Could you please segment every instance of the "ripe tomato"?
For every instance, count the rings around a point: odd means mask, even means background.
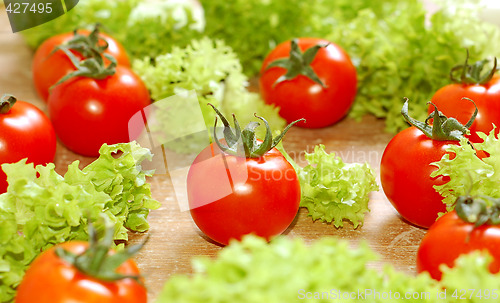
[[[446,207],[441,196],[432,186],[445,184],[448,180],[441,176],[434,178],[429,177],[438,168],[430,165],[430,163],[439,161],[451,144],[456,144],[455,141],[439,141],[428,138],[424,133],[415,127],[410,127],[397,134],[388,144],[383,154],[380,169],[382,187],[388,199],[403,218],[415,225],[428,228],[436,221],[439,212],[446,212]]]
[[[437,168],[429,164],[439,161],[451,144],[458,144],[460,135],[455,135],[456,131],[462,132],[472,123],[474,115],[466,126],[454,124],[453,120],[435,116],[439,113],[436,107],[433,114],[434,122],[432,126],[415,120],[408,116],[408,101],[406,101],[402,111],[405,118],[413,126],[402,131],[395,135],[388,144],[382,156],[380,170],[382,187],[387,198],[403,218],[411,223],[421,227],[428,228],[436,221],[439,212],[445,212],[446,208],[441,197],[432,186],[444,184],[449,181],[447,177],[440,176],[433,178],[429,177]]]
[[[188,197],[192,218],[201,231],[214,241],[227,245],[230,239],[241,239],[243,235],[252,233],[268,239],[285,231],[292,222],[298,212],[300,201],[300,185],[295,171],[291,165],[275,147],[260,158],[241,159],[236,156],[226,154],[212,143],[200,153],[189,170],[187,181]],[[231,179],[232,184],[228,183]]]
[[[48,100],[49,115],[53,124],[57,135],[63,144],[76,153],[88,156],[97,156],[100,148],[104,143],[113,144],[130,141],[128,129],[128,122],[133,115],[150,104],[149,92],[140,78],[129,69],[123,66],[117,66],[115,74],[102,79],[96,79],[85,77],[75,77],[54,86]]]
[[[467,120],[474,111],[474,106],[471,104],[462,100],[463,97],[467,97],[475,101],[479,112],[475,121],[470,128],[471,133],[468,137],[471,142],[483,142],[476,133],[478,131],[488,133],[493,129],[492,124],[500,126],[500,76],[496,76],[485,84],[450,84],[439,89],[432,98],[432,102],[436,104],[445,115],[456,117],[459,122],[466,123]]]
[[[471,116],[475,109],[473,105],[467,102],[460,100],[464,97],[472,99],[475,103],[479,112],[474,122],[470,128],[471,134],[467,136],[471,142],[483,142],[476,133],[478,131],[488,133],[493,129],[492,124],[500,127],[500,76],[491,74],[491,77],[487,77],[482,80],[468,76],[468,79],[456,79],[452,77],[454,83],[444,86],[437,91],[432,98],[432,102],[447,116],[455,117],[460,123],[466,123],[469,117]],[[469,69],[481,67],[478,72],[481,71],[483,65],[468,66],[467,61],[464,67],[471,73],[476,73]],[[429,113],[434,110],[429,106]]]
[[[440,264],[445,264],[449,267],[453,267],[455,261],[461,254],[465,254],[477,250],[486,250],[493,256],[493,260],[488,269],[493,273],[497,273],[500,269],[500,237],[500,226],[487,224],[477,227],[472,223],[465,222],[457,215],[456,211],[452,211],[444,215],[433,224],[424,237],[418,250],[417,257],[417,268],[418,272],[428,271],[433,279],[441,280],[442,273],[439,268]]]
[[[45,41],[39,46],[34,55],[32,71],[35,87],[40,97],[46,102],[49,94],[49,88],[58,82],[65,75],[75,70],[75,68],[71,61],[63,51],[59,50],[52,53],[55,48],[60,45],[68,42],[75,37],[74,32],[70,32],[57,35],[50,38]],[[108,48],[104,51],[114,57],[119,65],[130,66],[128,56],[124,48],[120,43],[110,36],[100,32],[98,35],[108,43]],[[78,34],[88,36],[91,32],[87,30],[77,30]],[[80,60],[84,57],[76,51],[72,51]]]
[[[293,221],[298,211],[300,202],[300,185],[297,174],[292,166],[275,146],[293,123],[289,125],[279,137],[272,139],[271,130],[267,128],[266,138],[262,141],[255,140],[254,127],[249,126],[239,135],[228,135],[229,124],[221,113],[213,107],[225,125],[225,138],[211,144],[200,152],[193,162],[189,170],[187,178],[187,188],[189,207],[193,220],[203,233],[213,240],[226,246],[231,239],[241,240],[242,236],[251,233],[269,239],[284,232]],[[236,137],[241,137],[244,148],[244,154],[233,154],[234,150],[226,147],[236,146],[232,143],[224,147],[225,142],[234,142]],[[267,121],[259,117],[267,125]]]
[[[15,303],[30,303],[34,302],[43,303],[67,303],[71,302],[92,303],[147,303],[147,292],[144,286],[132,278],[127,278],[114,281],[103,281],[87,275],[79,271],[75,266],[60,258],[55,252],[56,247],[60,247],[75,254],[82,254],[88,247],[88,242],[73,241],[75,242],[67,242],[51,248],[45,251],[35,259],[26,272],[24,277],[17,290]],[[116,271],[124,275],[139,276],[139,271],[137,266],[133,260],[129,259],[119,266]]]
[[[22,159],[27,158],[28,163],[40,164],[44,165],[54,160],[56,149],[56,136],[52,125],[48,117],[34,105],[23,101],[17,101],[11,96],[5,95],[0,102],[0,164],[17,162]],[[0,193],[6,192],[7,187],[6,175],[0,167]]]
[[[321,128],[332,124],[344,117],[354,102],[357,86],[357,77],[356,70],[347,53],[339,46],[329,41],[313,38],[300,38],[295,45],[289,41],[279,44],[265,59],[262,66],[260,80],[260,91],[266,103],[278,106],[280,115],[290,123],[304,117],[305,121],[296,125],[308,128]],[[281,62],[285,58],[289,58],[295,63],[278,63],[269,68],[273,61]],[[291,75],[286,80],[282,81],[286,73]],[[324,45],[318,49],[314,49],[318,45]],[[314,55],[313,50],[318,50]]]

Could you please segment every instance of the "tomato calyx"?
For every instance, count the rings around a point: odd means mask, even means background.
[[[59,84],[71,78],[79,76],[88,77],[96,79],[102,79],[115,74],[117,62],[115,58],[105,52],[109,45],[106,40],[99,36],[99,32],[100,24],[96,24],[93,31],[87,35],[78,34],[78,30],[74,30],[74,37],[67,43],[56,47],[53,52],[60,50],[64,52],[71,61],[76,69],[74,72],[69,73],[58,81],[55,85]],[[77,51],[84,57],[81,60],[74,55],[71,51]],[[106,67],[104,63],[104,57],[111,63]]]
[[[492,79],[494,75],[499,69],[497,66],[497,59],[495,56],[493,62],[493,67],[487,74],[481,75],[484,66],[491,60],[485,59],[476,62],[472,65],[468,65],[469,56],[469,52],[467,48],[467,53],[466,58],[464,64],[457,65],[452,68],[450,72],[450,78],[452,82],[466,84],[476,84],[483,85],[487,83]],[[457,72],[460,72],[459,77],[453,75]]]
[[[305,121],[305,119],[299,119],[288,124],[282,132],[277,137],[273,138],[271,129],[266,119],[255,114],[253,115],[258,119],[262,120],[266,128],[266,133],[263,141],[259,142],[256,137],[255,130],[260,124],[257,122],[251,122],[242,130],[234,114],[233,113],[234,134],[228,120],[224,116],[215,106],[209,103],[209,104],[220,118],[224,126],[223,134],[227,145],[223,145],[219,140],[216,132],[218,119],[216,116],[214,127],[214,141],[221,150],[229,154],[240,156],[244,156],[247,158],[259,158],[276,146],[282,139],[288,130],[296,123],[301,121]]]
[[[97,79],[103,79],[107,77],[115,74],[116,70],[117,63],[116,59],[112,56],[108,54],[103,54],[99,53],[96,49],[92,49],[88,50],[93,54],[90,57],[82,60],[80,60],[66,47],[61,46],[60,49],[62,51],[67,55],[76,69],[74,72],[69,73],[58,81],[55,85],[57,85],[71,78],[79,76],[83,77],[87,77]],[[110,61],[109,65],[105,67],[103,56]]]
[[[405,102],[402,108],[401,113],[405,119],[410,125],[414,126],[423,132],[428,137],[431,139],[441,141],[459,141],[465,134],[469,134],[469,129],[477,116],[478,110],[473,100],[465,97],[461,99],[465,99],[471,101],[475,107],[475,111],[472,115],[467,124],[463,125],[459,121],[452,117],[449,118],[439,111],[436,105],[431,102],[426,102],[434,107],[434,111],[426,118],[425,122],[419,121],[409,116],[408,111],[408,98],[404,98]],[[432,118],[434,124],[430,125],[429,122]]]
[[[291,47],[289,55],[289,58],[284,58],[273,61],[267,66],[266,70],[275,67],[281,67],[287,70],[286,74],[279,77],[273,85],[274,86],[284,81],[293,79],[299,75],[303,75],[325,88],[326,86],[321,80],[311,66],[311,64],[316,56],[317,53],[320,49],[328,46],[328,44],[318,44],[309,48],[304,52],[303,54],[298,45],[298,39],[291,39]]]
[[[56,47],[51,53],[52,54],[54,53],[62,47],[65,47],[69,49],[77,52],[81,54],[84,58],[88,58],[94,56],[92,50],[94,50],[101,54],[109,47],[109,43],[105,39],[100,36],[100,30],[101,24],[97,23],[92,31],[88,35],[78,33],[78,29],[74,29],[74,37],[70,40],[61,46]]]
[[[458,197],[455,203],[455,210],[458,216],[464,221],[469,223],[473,223],[477,227],[486,224],[492,225],[496,225],[500,224],[500,199],[497,199],[486,196],[473,197],[469,195]]]
[[[142,284],[142,282],[139,275],[125,275],[115,272],[117,268],[132,257],[142,249],[147,240],[139,244],[128,247],[122,250],[110,255],[109,252],[113,243],[114,228],[110,228],[106,229],[105,235],[102,240],[99,240],[96,231],[90,223],[89,225],[89,247],[82,253],[77,255],[60,247],[56,248],[55,252],[58,257],[67,262],[76,268],[81,272],[89,276],[100,280],[110,282],[130,278]]]
[[[17,101],[17,99],[12,95],[8,94],[4,94],[0,100],[0,114],[7,114]]]

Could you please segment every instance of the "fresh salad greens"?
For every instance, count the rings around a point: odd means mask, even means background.
[[[56,173],[54,164],[34,166],[24,160],[11,164],[3,164],[2,169],[6,172],[9,185],[7,192],[0,196],[0,261],[0,302],[10,302],[15,294],[15,290],[29,265],[40,252],[56,244],[70,240],[88,240],[87,227],[90,219],[99,233],[103,232],[107,225],[115,225],[115,240],[128,240],[127,228],[133,231],[143,232],[149,229],[147,218],[150,209],[158,209],[159,203],[151,198],[150,184],[146,182],[146,177],[152,175],[151,171],[141,170],[141,162],[151,158],[151,152],[135,143],[109,145],[104,144],[100,150],[100,157],[81,171],[78,160],[68,166],[67,173],[63,176]]]
[[[306,153],[305,158],[309,164],[303,168],[298,169],[298,174],[301,185],[302,196],[301,199],[301,207],[306,207],[313,220],[320,220],[333,223],[337,227],[342,227],[345,219],[353,223],[355,229],[363,222],[365,213],[369,211],[368,205],[369,199],[369,193],[372,191],[378,191],[378,188],[373,171],[368,163],[353,163],[347,164],[343,162],[341,158],[332,153],[328,154],[325,150],[325,146],[320,145],[315,146],[314,153]]]
[[[157,303],[170,302],[200,303],[207,302],[302,302],[308,299],[319,302],[399,302],[403,300],[407,302],[457,302],[455,290],[466,289],[495,289],[500,281],[500,275],[490,274],[487,266],[491,259],[484,255],[474,254],[462,257],[458,261],[458,266],[452,269],[446,268],[442,282],[435,281],[427,274],[421,274],[415,277],[401,273],[388,264],[381,270],[370,268],[369,263],[377,258],[374,252],[365,243],[354,249],[347,242],[333,238],[323,238],[308,246],[300,238],[292,239],[284,237],[275,238],[269,245],[265,240],[252,236],[246,236],[241,243],[235,241],[220,251],[216,261],[202,256],[193,261],[193,268],[195,272],[192,276],[182,275],[175,275],[168,280],[158,298]],[[488,299],[474,296],[470,299],[468,293],[466,302],[494,302],[492,294]],[[439,300],[437,296],[446,288],[447,293],[446,299]]]
[[[240,124],[245,125],[253,118],[252,113],[256,112],[268,120],[273,130],[281,130],[285,125],[285,121],[278,115],[277,108],[265,104],[258,94],[247,90],[248,80],[243,73],[239,60],[233,50],[221,40],[212,40],[206,37],[199,40],[193,40],[186,48],[173,47],[172,51],[154,58],[146,58],[134,61],[133,68],[150,90],[152,99],[159,101],[165,98],[192,90],[196,91],[199,104],[207,127],[213,127],[216,113],[206,104],[211,103],[228,116],[232,114],[241,117]],[[173,137],[177,133],[182,133],[192,112],[188,110],[184,111],[184,116],[180,110],[166,110],[165,107],[178,106],[185,106],[181,104],[174,105],[170,103],[155,102],[157,119],[152,131],[164,131],[163,137]],[[265,132],[264,127],[260,131]],[[176,113],[173,117],[172,112]]]
[[[60,33],[72,31],[77,28],[88,28],[97,23],[102,23],[104,32],[110,34],[121,42],[132,57],[139,58],[146,56],[154,57],[170,50],[173,45],[186,46],[192,38],[199,37],[205,26],[204,16],[201,7],[197,6],[195,1],[181,1],[177,0],[157,1],[125,0],[110,1],[106,0],[80,0],[76,8],[56,19],[31,29],[22,32],[28,44],[34,48],[41,44],[45,39]]]
[[[355,228],[363,223],[365,213],[369,211],[368,205],[369,199],[369,193],[373,191],[378,191],[378,187],[373,171],[368,163],[344,163],[342,159],[333,153],[328,154],[325,150],[325,146],[320,144],[314,147],[314,153],[305,153],[305,158],[309,164],[304,167],[300,167],[286,152],[282,146],[278,146],[279,149],[296,170],[298,175],[301,187],[301,199],[300,206],[308,209],[309,214],[313,220],[319,220],[326,222],[333,223],[335,227],[343,227],[344,221],[351,221]]]
[[[422,113],[415,118],[420,120],[426,116],[426,103],[439,88],[451,82],[448,75],[451,68],[462,61],[466,47],[476,57],[498,55],[500,34],[498,28],[478,21],[474,9],[477,7],[469,5],[471,1],[455,1],[448,5],[457,9],[452,13],[442,10],[436,13],[426,22],[426,12],[419,0],[383,2],[388,5],[385,10],[378,12],[368,9],[359,11],[356,17],[350,20],[339,19],[335,27],[343,29],[334,31],[327,37],[333,41],[339,41],[357,64],[358,78],[358,95],[349,116],[359,118],[368,113],[386,119],[386,130],[394,133],[408,126],[400,117],[399,110],[403,103],[403,97],[409,97],[420,102],[413,104],[413,112]],[[344,26],[346,21],[350,26]]]
[[[453,210],[455,201],[459,196],[470,195],[488,196],[492,198],[500,198],[500,141],[495,135],[495,128],[487,135],[480,132],[476,133],[484,142],[474,144],[475,151],[465,139],[461,139],[460,145],[451,145],[447,151],[453,154],[451,158],[449,154],[444,155],[440,161],[433,163],[438,169],[431,174],[431,177],[444,176],[450,178],[450,181],[440,186],[435,186],[435,189],[444,197],[443,201],[447,206],[448,211]],[[489,155],[481,160],[476,154],[481,151]]]

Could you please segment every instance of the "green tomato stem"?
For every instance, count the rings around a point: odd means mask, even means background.
[[[287,70],[286,74],[279,77],[273,85],[274,86],[284,81],[293,79],[299,75],[303,75],[315,82],[319,84],[324,88],[327,86],[323,83],[312,68],[311,64],[316,56],[318,51],[322,48],[328,46],[328,44],[319,44],[307,49],[303,54],[298,45],[298,39],[293,39],[291,42],[291,47],[289,55],[289,58],[277,59],[269,64],[266,69],[269,69],[273,67],[280,67]]]
[[[109,253],[113,243],[114,227],[107,228],[104,238],[101,240],[98,239],[97,232],[89,222],[89,246],[82,254],[76,255],[60,247],[55,250],[57,256],[71,264],[81,272],[87,275],[103,281],[115,281],[127,278],[133,279],[142,284],[140,276],[128,275],[124,275],[116,272],[117,268],[140,251],[147,241],[149,237],[143,242],[137,245],[128,247],[111,255]]]
[[[463,99],[470,101],[475,105],[475,111],[469,120],[466,125],[462,125],[459,121],[452,117],[448,118],[441,112],[438,109],[433,103],[429,102],[426,104],[430,104],[434,107],[434,111],[426,118],[425,122],[419,121],[409,116],[408,109],[408,98],[404,98],[405,102],[402,108],[401,113],[405,119],[410,125],[414,126],[423,132],[428,137],[434,140],[443,141],[460,141],[464,134],[469,134],[469,129],[477,116],[478,110],[473,100],[464,97]],[[428,122],[433,118],[433,123],[431,126]]]
[[[469,56],[469,52],[467,48],[466,60],[464,64],[457,65],[452,68],[450,72],[450,77],[451,81],[455,83],[459,83],[469,85],[477,84],[479,85],[483,85],[489,82],[493,77],[495,73],[499,70],[497,67],[497,57],[494,58],[493,67],[487,74],[481,75],[483,69],[486,63],[490,60],[486,59],[475,62],[472,66],[468,64]],[[460,73],[459,77],[453,75],[457,72]]]
[[[7,114],[11,109],[17,101],[17,99],[12,95],[8,94],[4,94],[0,100],[0,114]]]
[[[234,113],[233,116],[235,132],[233,132],[228,121],[220,111],[216,107],[209,103],[218,116],[215,120],[214,129],[214,133],[213,133],[215,144],[223,151],[236,156],[244,156],[247,158],[259,158],[276,146],[282,139],[288,130],[296,123],[301,121],[305,121],[305,119],[299,119],[289,124],[277,137],[273,138],[271,129],[266,119],[255,114],[255,117],[263,121],[266,128],[266,133],[263,141],[259,142],[256,137],[255,130],[260,124],[257,122],[250,122],[242,132]],[[218,138],[216,132],[218,117],[220,118],[224,126],[223,134],[227,145],[223,145]]]

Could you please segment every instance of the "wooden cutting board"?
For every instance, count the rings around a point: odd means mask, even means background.
[[[188,212],[181,212],[176,202],[171,182],[167,176],[155,176],[150,179],[153,197],[162,203],[161,208],[151,212],[149,218],[151,239],[137,258],[138,264],[145,276],[150,295],[150,303],[154,301],[166,280],[173,274],[192,273],[190,259],[197,255],[215,256],[221,247],[209,242],[194,225]],[[399,270],[415,275],[415,264],[416,252],[425,230],[409,225],[401,220],[381,190],[371,194],[369,206],[371,210],[366,216],[364,225],[355,230],[349,222],[340,230],[329,224],[312,221],[306,210],[301,209],[293,225],[287,232],[287,237],[300,237],[310,242],[324,236],[333,236],[345,239],[356,245],[361,241],[366,241],[382,258],[372,266],[379,268],[385,263],[391,263]],[[380,161],[384,148],[393,135],[384,132],[384,122],[368,116],[357,122],[347,118],[332,127],[316,130],[292,128],[284,140],[284,146],[289,152],[298,156],[300,163],[304,164],[302,154],[306,151],[311,152],[316,144],[324,144],[328,152],[333,152],[342,157],[345,162],[369,162],[378,177]],[[21,36],[11,32],[7,16],[4,9],[0,7],[0,94],[10,93],[45,110],[45,104],[38,98],[33,85],[31,73],[31,63],[33,52],[25,44]],[[63,145],[58,144],[55,162],[58,173],[64,173],[68,164],[79,159],[82,167],[91,162],[93,158],[79,156],[66,149]],[[131,243],[137,243],[146,236],[143,234],[130,234]]]

